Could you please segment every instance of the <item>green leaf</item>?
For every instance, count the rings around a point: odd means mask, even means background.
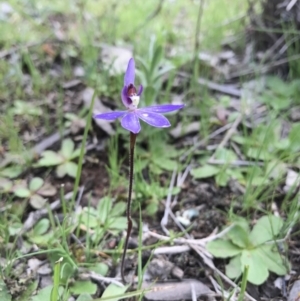
[[[19,234],[19,233],[22,228],[23,227],[21,223],[16,222],[8,226],[8,231],[11,236],[13,236]]]
[[[66,173],[71,177],[76,178],[78,167],[78,165],[76,163],[72,162],[67,162],[65,163]]]
[[[49,247],[49,246],[55,239],[55,235],[51,230],[41,235],[30,235],[29,238],[30,242],[31,242],[39,246],[40,247],[42,246]]]
[[[178,165],[176,161],[163,157],[153,157],[152,159],[153,163],[160,167],[161,168],[165,170],[172,171],[177,168],[177,164]]]
[[[268,241],[272,241],[279,233],[283,225],[283,222],[281,218],[273,215],[269,215],[271,216],[264,216],[259,219],[251,232],[249,237],[252,244],[256,246],[264,243]]]
[[[127,228],[127,219],[124,217],[109,217],[107,221],[107,226],[108,224],[109,229],[113,229],[122,230]]]
[[[271,153],[266,150],[257,148],[250,147],[252,148],[249,148],[246,155],[250,158],[252,158],[256,160],[260,160],[265,161],[272,159]]]
[[[280,161],[276,160],[271,160],[267,165],[266,172],[266,176],[273,179],[278,179],[283,178],[284,174],[286,174],[287,168],[286,164]]]
[[[296,152],[300,150],[300,123],[293,123],[288,138],[290,142],[290,146],[289,148],[291,152]]]
[[[114,284],[110,284],[105,290],[103,294],[102,295],[101,299],[107,298],[124,294],[126,291],[128,287],[129,286],[125,286],[121,287]],[[121,299],[122,298],[111,298],[110,301],[117,301]]]
[[[127,204],[124,202],[117,202],[119,203],[115,204],[110,212],[110,217],[117,217],[123,214],[126,210]]]
[[[228,181],[230,180],[230,176],[227,174],[226,170],[221,170],[216,176],[215,178],[217,185],[223,187],[227,186]]]
[[[5,283],[4,282],[1,278],[0,280],[0,300],[3,301],[10,301],[12,300],[12,296],[10,295]]]
[[[56,167],[56,173],[57,177],[61,178],[65,176],[67,173],[67,163],[68,163],[70,162],[66,162]]]
[[[38,221],[36,225],[34,226],[33,231],[33,235],[42,235],[48,231],[50,224],[50,223],[49,219],[45,218],[43,218],[39,221]]]
[[[83,293],[90,294],[95,294],[97,290],[97,285],[93,283],[90,281],[77,281],[71,286],[70,287],[70,292],[76,295],[83,294]]]
[[[228,233],[227,235],[229,238],[233,243],[234,244],[241,248],[245,248],[249,247],[250,243],[249,238],[249,233],[247,233],[243,227],[239,225],[235,225]]]
[[[89,270],[101,275],[104,276],[108,273],[109,269],[108,265],[104,263],[97,263],[92,266],[88,268]]]
[[[98,217],[101,223],[104,224],[105,224],[106,220],[108,217],[112,208],[112,202],[111,198],[107,197],[103,197],[105,198],[100,199],[97,210],[98,212]]]
[[[81,149],[76,149],[71,155],[69,159],[72,160],[80,156]]]
[[[44,183],[43,179],[42,179],[38,177],[35,177],[30,181],[29,186],[30,191],[36,191],[40,188],[41,188]]]
[[[209,252],[214,256],[218,258],[223,258],[232,257],[242,252],[242,249],[235,245],[230,241],[228,240],[218,239],[207,243],[206,247]]]
[[[88,227],[92,228],[96,228],[97,226],[99,227],[104,225],[100,223],[97,217],[97,213],[98,213],[94,208],[90,207],[84,207],[81,216],[81,223]]]
[[[94,299],[88,294],[85,293],[80,295],[79,296],[76,300],[77,301],[91,301]]]
[[[244,270],[245,266],[249,266],[248,276],[247,280],[253,284],[258,285],[260,285],[266,281],[269,275],[268,269],[263,259],[260,255],[257,249],[254,249],[250,250],[243,250],[241,257],[242,270]]]
[[[14,191],[14,193],[17,197],[22,198],[26,198],[30,197],[31,193],[29,189],[24,187],[18,187],[20,188],[16,188]]]
[[[194,178],[198,179],[207,178],[211,177],[219,173],[220,171],[220,169],[214,166],[210,165],[207,165],[194,169],[191,170],[191,174]]]
[[[36,295],[33,297],[31,297],[30,301],[41,301],[50,300],[50,297],[53,286],[51,285],[52,286],[48,286],[44,288],[39,291],[38,291],[37,295]]]
[[[10,179],[18,177],[22,172],[23,171],[23,167],[20,165],[14,165],[16,166],[7,167],[1,170],[0,171],[0,175],[4,177],[10,178]]]
[[[38,166],[53,166],[61,164],[63,162],[63,158],[58,154],[53,151],[49,150],[48,151],[44,151],[42,154],[42,157],[37,163]]]
[[[226,275],[230,278],[233,279],[235,279],[241,276],[242,272],[241,267],[241,255],[238,255],[230,259],[229,263],[225,266]]]
[[[248,236],[249,236],[249,231],[250,231],[249,227],[249,223],[248,222],[245,218],[238,216],[236,216],[233,221],[235,222],[233,223],[235,223],[241,227],[246,231]]]
[[[63,140],[61,148],[60,153],[65,159],[69,159],[71,156],[74,150],[74,146],[75,146],[73,141],[71,140],[73,139],[66,139],[64,140]]]
[[[232,151],[222,147],[222,148],[217,149],[215,156],[215,158],[219,160],[223,160],[224,162],[229,163],[238,159],[236,154]]]
[[[257,248],[257,252],[264,262],[264,263],[268,269],[278,275],[282,276],[288,274],[290,268],[290,264],[284,256],[278,252],[278,248],[276,244],[264,244]]]

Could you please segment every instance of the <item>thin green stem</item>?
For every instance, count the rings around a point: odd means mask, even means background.
[[[128,192],[127,209],[126,215],[128,224],[126,237],[123,251],[121,265],[121,274],[122,280],[124,284],[126,283],[124,273],[124,266],[126,253],[128,246],[129,238],[131,233],[132,227],[131,209],[132,193],[133,182],[134,166],[134,151],[137,134],[130,132],[130,142],[129,163],[129,168],[130,166],[129,173],[129,188]]]
[[[246,294],[247,284],[248,274],[249,270],[249,266],[247,264],[244,268],[244,271],[242,279],[241,287],[239,296],[238,301],[240,301],[244,300],[245,292]]]

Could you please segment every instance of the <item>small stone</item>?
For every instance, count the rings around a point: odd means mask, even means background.
[[[293,285],[291,290],[290,291],[288,298],[288,301],[295,301],[299,300],[300,296],[300,280],[296,280],[298,281],[295,281]]]

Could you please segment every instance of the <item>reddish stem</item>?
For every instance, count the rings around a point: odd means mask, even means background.
[[[124,268],[126,252],[128,248],[128,243],[132,228],[131,208],[132,194],[133,181],[134,163],[134,151],[137,134],[130,132],[130,142],[129,163],[129,168],[130,166],[129,173],[129,187],[127,204],[127,208],[126,215],[128,224],[126,237],[123,251],[121,265],[121,274],[122,280],[124,284],[126,283],[124,273]]]

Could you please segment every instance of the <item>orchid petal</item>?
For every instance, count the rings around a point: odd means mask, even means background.
[[[126,86],[124,86],[121,92],[121,98],[123,103],[126,108],[128,108],[131,103],[130,102],[128,99],[127,90],[128,92],[128,87]]]
[[[137,95],[140,96],[142,93],[143,91],[143,87],[144,86],[140,85]]]
[[[126,86],[130,86],[128,85],[132,84],[134,85],[135,75],[135,63],[133,58],[131,58],[128,63],[127,69],[124,78],[124,85]]]
[[[102,119],[106,120],[111,121],[115,120],[121,117],[128,112],[124,111],[114,111],[112,112],[105,113],[99,114],[95,114],[93,117],[97,119]]]
[[[141,129],[140,123],[138,118],[135,112],[131,112],[127,114],[122,118],[121,123],[122,127],[127,130],[135,134],[139,133]]]
[[[152,126],[162,128],[171,126],[170,125],[170,123],[168,119],[162,115],[160,114],[148,111],[144,111],[143,109],[139,109],[135,111],[137,112],[136,113],[140,119]]]
[[[177,105],[169,104],[165,104],[163,105],[158,105],[145,107],[141,109],[143,111],[157,113],[166,113],[178,110],[183,108],[185,106],[183,105]]]

